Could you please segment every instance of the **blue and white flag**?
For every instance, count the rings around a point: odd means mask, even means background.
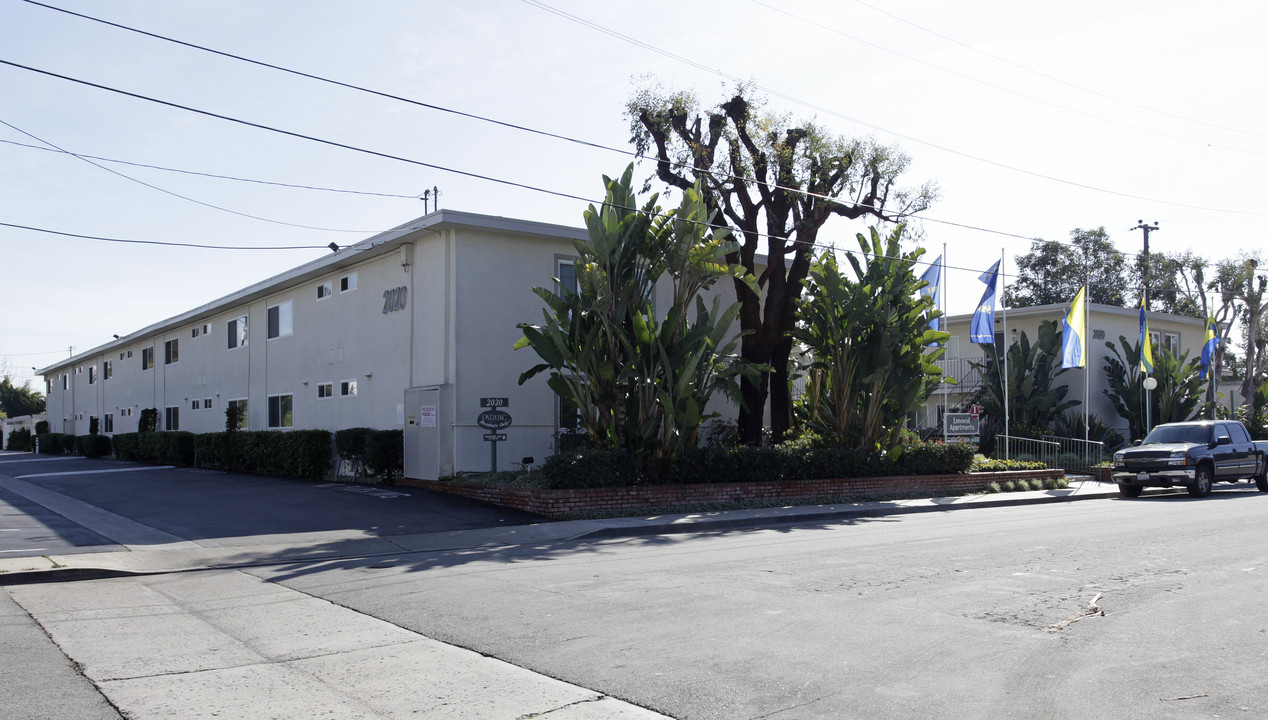
[[[921,297],[933,297],[933,311],[941,309],[941,297],[942,293],[941,282],[941,255],[930,266],[920,278],[920,279],[928,284],[920,290]],[[930,321],[929,327],[934,330],[942,330],[942,317],[936,317]]]
[[[988,285],[972,318],[970,336],[970,342],[980,344],[994,344],[994,310],[999,270],[1002,260],[997,260],[992,267],[980,276],[979,280]]]

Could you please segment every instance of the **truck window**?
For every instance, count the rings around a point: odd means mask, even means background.
[[[1144,440],[1144,444],[1163,444],[1180,443],[1203,444],[1209,442],[1210,432],[1208,426],[1198,425],[1175,425],[1171,426],[1159,426],[1153,429]]]
[[[1249,444],[1251,441],[1249,436],[1243,425],[1230,423],[1226,426],[1233,441],[1240,444]]]

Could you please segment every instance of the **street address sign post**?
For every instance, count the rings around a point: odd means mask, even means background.
[[[497,472],[497,442],[507,441],[507,434],[499,431],[508,428],[512,423],[512,418],[510,414],[501,409],[509,405],[508,398],[481,398],[481,407],[486,409],[480,413],[477,419],[477,425],[490,432],[484,433],[483,440],[490,443],[491,451],[491,472]]]

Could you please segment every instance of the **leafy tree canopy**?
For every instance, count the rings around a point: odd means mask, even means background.
[[[10,377],[6,375],[0,379],[0,417],[16,417],[43,413],[45,409],[45,399],[43,394],[32,390],[29,381],[25,383],[20,387],[14,385]]]
[[[1033,240],[1030,253],[1016,257],[1018,279],[1006,288],[1005,299],[1010,307],[1020,307],[1069,303],[1085,282],[1089,288],[1088,299],[1093,303],[1126,307],[1127,296],[1125,290],[1128,284],[1125,272],[1125,257],[1114,247],[1102,226],[1094,230],[1074,229],[1069,244],[1038,239]]]

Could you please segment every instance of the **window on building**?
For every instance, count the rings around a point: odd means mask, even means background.
[[[227,408],[236,408],[238,415],[238,429],[244,430],[248,429],[248,401],[245,399],[234,399],[227,402]]]
[[[355,272],[340,278],[340,292],[346,292],[354,290],[357,288],[357,274]]]
[[[114,433],[114,417],[112,413],[108,413],[103,416],[102,425],[102,432],[107,433]]]
[[[348,397],[357,395],[357,380],[346,380],[341,382],[341,388],[340,392],[341,396]]]
[[[293,396],[289,394],[268,396],[268,428],[274,428],[293,427]]]
[[[95,365],[89,365],[88,368],[88,383],[91,385],[96,383],[97,377],[97,369]]]
[[[328,382],[318,384],[317,389],[319,399],[326,399],[334,397],[333,388],[333,383]]]
[[[192,330],[191,334],[192,338],[198,338],[201,333],[201,326],[195,326]]]
[[[62,387],[63,391],[67,390],[69,386],[69,374],[63,373],[61,377],[62,379]]]
[[[131,417],[133,414],[133,408],[121,408],[119,411],[119,415],[122,417]]]
[[[212,398],[204,398],[202,402],[203,402],[203,409],[211,409],[214,404]]]
[[[227,347],[230,349],[247,346],[249,338],[248,331],[248,318],[244,315],[228,321],[227,328]]]
[[[172,431],[179,430],[179,407],[174,406],[165,408],[165,419],[164,426],[165,430]]]
[[[110,379],[113,374],[113,362],[110,360],[105,360],[102,364],[102,375],[103,379]]]
[[[191,410],[196,411],[200,409],[200,402],[197,398],[191,401]]]
[[[581,427],[580,416],[577,406],[569,399],[557,396],[557,427],[561,432],[570,433],[574,433],[579,431]]]
[[[267,338],[272,339],[291,335],[293,331],[293,302],[289,300],[267,309]]]
[[[168,365],[176,363],[179,361],[179,343],[178,339],[173,339],[165,342],[165,364]]]
[[[559,259],[557,263],[557,276],[559,281],[558,294],[562,295],[562,290],[567,290],[575,294],[579,292],[574,262],[572,259]]]
[[[1164,333],[1163,338],[1163,346],[1174,356],[1179,356],[1180,352],[1180,348],[1179,335],[1174,333]]]
[[[317,285],[316,290],[316,296],[318,300],[321,300],[331,296],[333,294],[332,283],[331,281],[326,281]]]
[[[142,348],[142,371],[150,369],[154,366],[154,348]]]

